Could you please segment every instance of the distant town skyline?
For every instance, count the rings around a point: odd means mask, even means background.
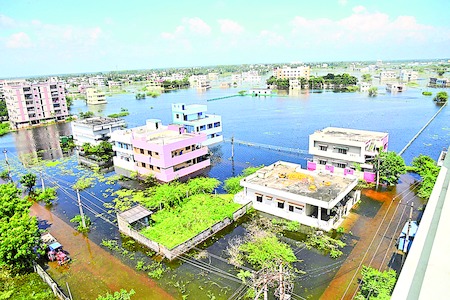
[[[449,1],[398,0],[394,1],[374,0],[361,1],[343,0],[322,0],[305,2],[286,0],[274,1],[166,1],[145,1],[141,0],[121,1],[50,1],[0,0],[0,78],[7,78],[54,74],[179,67],[240,64],[328,61],[345,61],[435,59],[449,57],[450,42]]]

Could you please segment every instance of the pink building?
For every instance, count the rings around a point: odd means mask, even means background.
[[[160,120],[152,119],[154,120],[147,120],[147,124],[144,126],[126,130],[117,130],[112,133],[112,139],[114,142],[113,150],[117,153],[113,159],[116,173],[128,176],[133,172],[137,172],[139,176],[144,176],[153,175],[158,180],[164,182],[169,182],[176,179],[183,180],[201,173],[210,167],[210,160],[208,157],[208,148],[200,145],[207,139],[205,134],[195,133],[187,133],[183,127],[178,125],[163,126]]]
[[[27,83],[19,85],[8,85],[4,87],[5,99],[8,111],[10,123],[12,128],[21,128],[40,124],[49,121],[57,121],[64,120],[68,115],[68,109],[66,103],[64,83],[47,82],[35,84]]]

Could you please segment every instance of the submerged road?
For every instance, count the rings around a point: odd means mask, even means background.
[[[59,266],[55,263],[49,263],[49,268],[46,270],[59,285],[65,290],[67,296],[66,281],[70,288],[73,299],[77,300],[82,299],[96,299],[98,295],[103,295],[107,292],[111,293],[123,289],[129,290],[133,289],[136,293],[132,298],[137,300],[140,299],[175,299],[161,288],[145,274],[134,269],[128,266],[114,256],[79,233],[47,209],[35,203],[31,208],[31,214],[38,217],[39,221],[46,220],[50,226],[47,230],[65,247],[63,248],[69,252],[72,259],[71,263],[67,266]]]
[[[346,229],[346,233],[350,230],[352,234],[352,238],[346,240],[346,243],[355,245],[353,249],[334,277],[321,297],[321,299],[352,299],[355,297],[359,287],[359,280],[361,277],[361,270],[363,265],[370,266],[376,269],[383,271],[390,267],[398,272],[401,264],[401,255],[397,254],[395,243],[409,215],[410,208],[410,204],[414,203],[415,210],[419,207],[420,201],[410,188],[414,182],[414,178],[409,175],[403,175],[399,184],[392,191],[388,191],[379,192],[372,189],[363,191],[362,195],[370,198],[380,203],[381,205],[375,215],[360,215],[356,212],[351,212],[342,225]]]

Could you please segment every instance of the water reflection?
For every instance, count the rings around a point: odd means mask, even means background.
[[[20,130],[13,133],[15,147],[18,155],[22,163],[25,164],[31,159],[35,159],[40,158],[46,160],[52,160],[62,158],[64,154],[59,142],[61,136],[71,134],[71,128],[69,123],[60,123],[58,124],[54,124],[43,127],[39,127],[26,130]]]

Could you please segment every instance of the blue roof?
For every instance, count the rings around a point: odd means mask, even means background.
[[[49,245],[49,249],[52,250],[52,251],[57,249],[58,248],[62,247],[62,246],[59,242],[55,242]]]

